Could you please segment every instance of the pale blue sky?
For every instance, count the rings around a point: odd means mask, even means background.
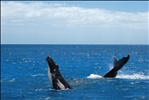
[[[4,44],[149,44],[148,37],[149,39],[148,30],[148,1],[118,1],[120,2],[114,1],[56,1],[30,1],[32,2],[20,1],[2,1],[1,6],[1,29],[2,27],[1,34],[1,43]]]

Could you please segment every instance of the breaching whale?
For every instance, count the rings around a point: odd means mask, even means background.
[[[46,60],[48,64],[48,75],[52,83],[52,85],[55,90],[59,90],[72,89],[72,88],[66,81],[63,77],[60,72],[59,67],[53,60],[52,58],[48,56],[46,59]]]
[[[123,59],[117,60],[115,54],[114,56],[114,60],[113,64],[114,68],[109,71],[108,73],[103,76],[103,77],[108,78],[112,78],[116,77],[116,76],[118,72],[118,70],[119,70],[126,64],[130,57],[130,55],[129,55],[126,57],[121,58]]]

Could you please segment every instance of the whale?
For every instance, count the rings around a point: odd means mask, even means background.
[[[53,88],[53,89],[57,90],[61,90],[72,89],[72,88],[66,81],[62,75],[59,69],[59,68],[58,64],[55,63],[53,59],[49,56],[46,58],[46,60],[48,64],[48,76],[51,81]]]
[[[114,55],[114,58],[113,67],[114,65],[113,69],[112,69],[102,77],[107,78],[112,78],[116,77],[118,72],[128,61],[130,57],[130,55],[126,56],[128,57],[123,57],[122,59],[118,60],[116,59],[116,55]]]

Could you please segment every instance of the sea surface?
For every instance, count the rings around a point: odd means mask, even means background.
[[[1,100],[149,100],[149,45],[1,45]],[[66,81],[74,88],[70,90],[61,90],[57,91],[53,89],[47,73],[48,66],[46,60],[45,60],[47,56],[51,56],[55,62],[59,65],[59,68]],[[130,59],[118,73],[117,78],[103,78],[102,76],[106,74],[109,70],[113,68],[113,55],[116,54],[116,58],[120,59],[129,54],[130,55]]]

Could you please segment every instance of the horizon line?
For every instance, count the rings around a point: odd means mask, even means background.
[[[0,44],[3,45],[149,45],[149,44],[80,44],[82,43],[78,44],[77,43],[75,44],[72,43],[68,44],[70,43],[64,44],[65,43],[59,44],[54,43],[52,44],[53,43],[46,44],[48,43],[40,44],[36,44],[38,43],[32,44],[28,43],[30,44],[23,44],[25,43],[19,44],[20,43],[15,44],[11,44],[9,43],[7,44]]]

